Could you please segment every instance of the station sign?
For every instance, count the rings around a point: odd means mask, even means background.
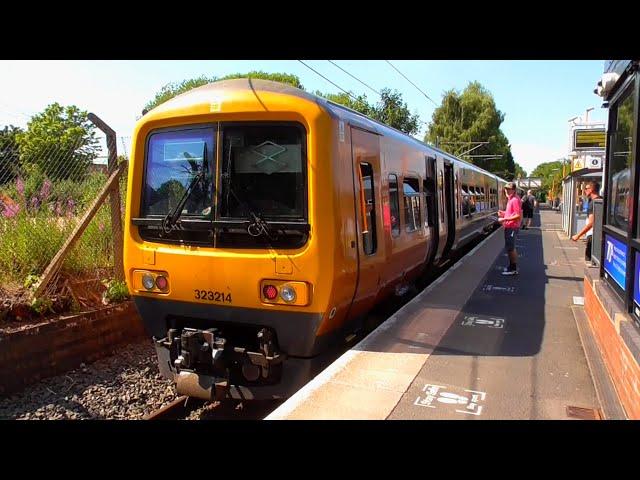
[[[602,156],[597,156],[587,155],[585,159],[585,167],[589,169],[601,169],[602,167],[603,160]]]
[[[574,141],[573,148],[574,151],[585,150],[596,150],[600,149],[604,150],[606,141],[606,132],[604,128],[599,128],[597,129],[574,129],[573,134]]]
[[[621,242],[609,235],[605,233],[605,247],[603,263],[606,276],[612,278],[614,282],[620,286],[624,290],[626,287],[626,273],[627,251],[627,246]]]

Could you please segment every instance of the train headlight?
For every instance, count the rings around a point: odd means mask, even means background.
[[[294,289],[290,286],[289,285],[284,285],[281,289],[280,291],[280,295],[282,299],[286,302],[290,303],[295,302],[296,298],[296,293]]]
[[[155,285],[155,281],[154,277],[150,274],[144,274],[142,277],[142,283],[144,287],[148,290],[152,290],[153,289]]]

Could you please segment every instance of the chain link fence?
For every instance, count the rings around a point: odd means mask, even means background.
[[[14,137],[0,137],[0,304],[5,307],[27,301],[35,285],[105,186],[109,177],[107,148],[103,147],[102,152],[89,149],[82,138],[72,141],[66,139],[29,149],[22,147]],[[31,299],[29,304],[37,310],[65,310],[99,304],[105,281],[114,278],[114,235],[109,200],[103,202],[78,239],[70,248],[56,274],[48,284],[41,298]],[[126,171],[119,177],[120,209],[121,219],[124,213],[126,186]],[[130,137],[117,137],[122,155],[118,158],[118,162],[128,159]],[[98,144],[106,146],[105,134],[96,129]]]

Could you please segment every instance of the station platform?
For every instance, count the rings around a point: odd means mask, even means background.
[[[504,247],[503,229],[498,229],[439,278],[264,419],[422,419],[621,419],[625,417],[602,363],[583,312],[584,242],[572,243],[560,229],[561,216],[555,211],[543,210],[536,214],[531,229],[520,230],[516,245],[519,256],[519,276],[502,276],[501,272],[508,262]]]

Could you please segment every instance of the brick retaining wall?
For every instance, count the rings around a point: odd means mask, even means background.
[[[603,281],[597,279],[589,278],[589,274],[585,274],[584,283],[584,295],[585,311],[593,333],[606,366],[612,379],[619,397],[628,417],[632,419],[640,419],[640,366],[623,339],[620,334],[621,322],[627,322],[623,327],[635,328],[629,324],[628,315],[616,311],[615,305],[612,295],[606,291],[604,285],[594,286]],[[610,295],[612,298],[605,298]]]
[[[91,362],[111,354],[114,346],[139,340],[147,336],[134,304],[130,301],[125,303],[77,315],[62,317],[51,322],[31,327],[27,329],[0,336],[0,395],[11,394],[40,379],[56,375],[77,367],[82,363]]]

